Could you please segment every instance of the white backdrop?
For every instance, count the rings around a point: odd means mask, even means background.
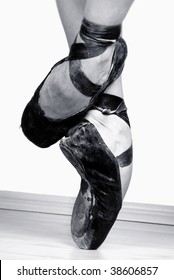
[[[0,142],[0,161],[1,167],[0,190],[18,191],[36,193],[74,196],[78,193],[80,179],[73,168],[62,155],[57,144],[48,149],[41,149],[35,146],[24,137],[19,127],[22,112],[37,86],[45,76],[52,65],[68,54],[68,48],[61,25],[54,0],[50,1],[44,0],[31,1],[18,0],[14,1],[10,0],[0,2],[0,18],[1,40],[0,47],[1,95],[0,124],[1,131]],[[174,205],[174,179],[173,164],[174,152],[173,145],[174,141],[173,130],[173,98],[174,90],[173,81],[174,49],[173,28],[174,24],[173,11],[173,0],[134,1],[135,2],[124,24],[123,34],[128,44],[129,54],[124,71],[124,84],[125,100],[127,105],[132,126],[134,145],[134,169],[131,184],[125,200],[137,202]]]

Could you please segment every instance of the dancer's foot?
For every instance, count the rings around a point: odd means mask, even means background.
[[[72,236],[74,240],[81,249],[97,249],[105,239],[116,219],[122,204],[122,185],[121,170],[127,169],[127,182],[130,178],[130,171],[132,159],[132,147],[129,123],[124,102],[121,98],[102,94],[100,100],[95,104],[98,110],[91,110],[85,117],[86,119],[69,131],[69,136],[61,140],[60,147],[64,154],[77,170],[81,177],[81,187],[77,198],[74,207],[71,224]],[[109,114],[112,113],[114,115],[103,115],[101,114]]]
[[[81,116],[82,118],[93,104],[98,96],[103,93],[106,87],[119,77],[122,71],[127,53],[127,49],[126,44],[120,36],[121,26],[105,26],[92,23],[84,19],[81,28],[79,35],[72,46],[68,57],[55,64],[47,76],[37,89],[32,99],[25,108],[22,118],[22,129],[27,138],[40,147],[48,147],[62,138],[74,124],[78,122]]]
[[[40,91],[39,105],[43,110],[46,117],[54,119],[68,118],[70,116],[82,110],[90,101],[93,96],[97,94],[98,91],[102,92],[106,86],[105,83],[110,84],[109,77],[113,80],[119,76],[126,53],[126,47],[123,41],[119,37],[121,28],[120,26],[108,27],[97,25],[84,20],[80,32],[71,48],[69,58],[56,66],[53,69],[45,81]],[[107,35],[102,35],[102,30],[111,30],[111,38],[107,39]],[[117,64],[116,70],[111,75],[112,70],[116,65]]]
[[[90,100],[90,96],[82,95],[79,91],[73,84],[69,74],[69,61],[65,61],[64,63],[58,65],[53,69],[51,73],[46,80],[40,92],[39,104],[45,114],[45,116],[54,119],[59,119],[68,117],[73,114],[80,111]],[[107,79],[111,64],[112,57],[115,47],[114,43],[106,49],[103,54],[93,58],[81,60],[81,69],[85,74],[88,79],[93,83],[98,85],[102,85]],[[62,104],[62,110],[60,110],[60,104]],[[70,71],[74,71],[72,67]]]

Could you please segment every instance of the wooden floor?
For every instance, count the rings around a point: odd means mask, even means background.
[[[104,244],[97,250],[91,251],[87,251],[77,248],[75,243],[72,241],[70,231],[70,214],[44,213],[45,212],[11,209],[4,209],[0,208],[0,259],[54,259],[83,259],[81,260],[88,259],[103,260],[110,259],[140,259],[174,259],[174,224],[164,224],[141,221],[122,220],[120,219],[116,222]]]

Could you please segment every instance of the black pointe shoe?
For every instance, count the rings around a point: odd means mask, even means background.
[[[75,41],[70,50],[69,56],[54,65],[49,73],[36,90],[34,95],[31,100],[27,105],[22,116],[21,126],[24,133],[27,138],[39,147],[46,148],[60,140],[66,134],[70,128],[79,122],[79,121],[94,103],[96,99],[113,81],[119,77],[123,69],[125,59],[127,55],[127,47],[125,41],[120,36],[121,26],[104,26],[92,23],[84,19],[80,31],[80,36],[83,42],[79,44]],[[65,62],[69,64],[69,75],[66,81],[61,81],[61,89],[62,89],[62,84],[70,84],[71,90],[61,90],[56,90],[57,105],[56,106],[58,117],[54,118],[47,116],[39,104],[39,100],[41,92],[47,79],[55,69]],[[82,70],[81,64],[81,60],[93,58],[100,55],[105,52],[107,48],[114,44],[114,50],[110,67],[105,80],[102,85],[96,84],[90,81]]]
[[[119,167],[123,167],[129,165],[132,160],[132,146],[122,154],[117,157],[114,156],[101,137],[94,125],[86,120],[84,120],[69,131],[69,135],[61,140],[60,147],[63,153],[75,168],[81,177],[81,185],[80,190],[75,202],[72,215],[71,224],[71,229],[72,237],[76,244],[82,249],[96,249],[103,243],[115,221],[122,205],[122,195],[120,174]],[[108,97],[101,102],[99,102],[97,107],[100,111],[102,109],[105,114],[109,113],[113,113],[124,119],[129,124],[128,118],[126,112],[126,108],[123,101],[119,100],[119,104],[115,110],[113,102],[112,103],[112,108],[108,108]]]

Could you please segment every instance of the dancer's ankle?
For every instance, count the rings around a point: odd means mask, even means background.
[[[90,81],[96,84],[101,85],[105,82],[108,76],[112,61],[113,54],[115,49],[115,45],[114,42],[113,43],[109,45],[103,53],[91,58],[87,59],[81,60],[81,66],[83,71]],[[76,40],[76,44],[77,43],[89,44],[88,43],[87,39],[84,43],[84,41],[80,35],[80,32],[77,36]]]
[[[107,87],[104,93],[104,94],[108,94],[120,97],[120,98],[124,99],[123,89],[122,82],[122,77],[120,76],[121,77],[117,77],[119,78],[115,80],[112,84]]]

